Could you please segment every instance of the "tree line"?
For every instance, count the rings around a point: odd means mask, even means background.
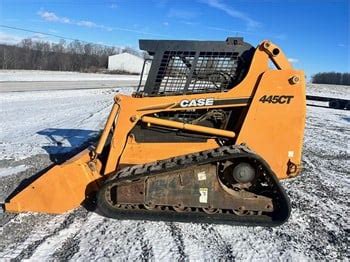
[[[312,76],[312,83],[323,84],[345,85],[350,85],[350,73],[329,72],[320,72],[322,73],[318,73]]]
[[[60,40],[58,43],[54,43],[42,41],[36,41],[29,38],[28,39],[24,39],[16,45],[12,45],[0,44],[0,69],[19,69],[42,70],[70,71],[91,72],[95,72],[101,69],[106,69],[108,65],[108,56],[125,52],[131,53],[142,57],[143,54],[129,47],[121,48],[89,43],[85,43],[77,40],[68,43],[64,40]]]

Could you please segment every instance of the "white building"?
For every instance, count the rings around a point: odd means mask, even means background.
[[[118,70],[127,72],[132,73],[136,73],[140,74],[144,63],[144,59],[129,53],[120,53],[122,54],[118,54],[110,56],[109,55],[108,62],[108,70]],[[146,62],[144,73],[145,74],[147,74],[149,70],[150,66],[150,62]]]

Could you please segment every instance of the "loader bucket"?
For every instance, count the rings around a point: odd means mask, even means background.
[[[40,176],[30,184],[16,194],[16,192],[8,198],[9,202],[5,203],[5,211],[12,212],[25,212],[29,211],[34,212],[40,212],[57,214],[66,212],[79,206],[86,198],[86,197],[97,185],[100,175],[96,172],[91,171],[88,165],[90,158],[89,153],[91,149],[86,149],[61,165],[56,165]]]

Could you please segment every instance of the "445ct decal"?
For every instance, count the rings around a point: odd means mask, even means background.
[[[260,102],[265,103],[270,103],[277,104],[275,103],[284,104],[289,104],[294,97],[295,96],[279,95],[269,95],[271,96],[263,95],[259,100]]]

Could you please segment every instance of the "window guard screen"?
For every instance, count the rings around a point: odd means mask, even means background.
[[[142,47],[142,41],[147,41],[147,45],[143,44],[143,47],[148,49],[149,54],[154,56],[149,74],[144,89],[143,94],[150,96],[155,96],[185,94],[215,92],[219,92],[227,90],[233,87],[237,82],[237,77],[242,74],[238,68],[242,69],[242,57],[250,62],[254,48],[245,43],[239,38],[233,38],[228,41],[191,41],[149,40],[140,40],[140,46]],[[247,60],[247,52],[249,56]],[[154,46],[153,50],[149,51]]]

